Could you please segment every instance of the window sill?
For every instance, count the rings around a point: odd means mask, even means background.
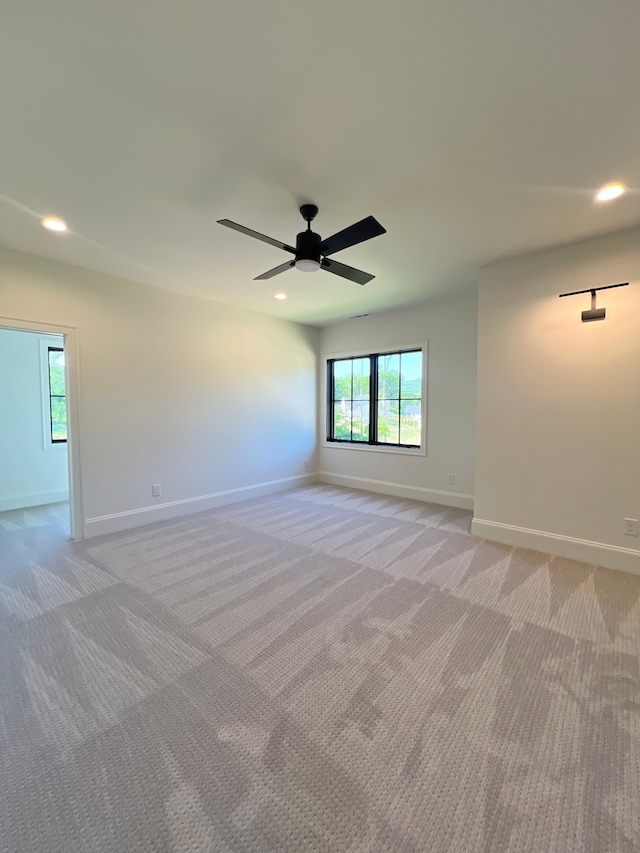
[[[426,456],[426,448],[409,448],[375,445],[351,443],[331,442],[326,441],[321,444],[323,448],[346,450],[352,450],[358,452],[369,452],[413,456]]]

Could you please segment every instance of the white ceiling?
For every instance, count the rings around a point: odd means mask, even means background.
[[[430,299],[452,298],[475,290],[478,265],[500,257],[621,228],[640,221],[640,195],[637,191],[604,206],[592,203],[593,188],[614,178],[640,189],[640,3],[636,0],[314,0],[55,0],[6,0],[0,17],[0,243],[139,281],[313,324]],[[372,213],[389,233],[339,254],[336,259],[377,275],[365,288],[328,274],[291,271],[268,281],[254,282],[253,277],[288,259],[283,252],[215,224],[225,217],[289,243],[304,225],[296,208],[306,200],[321,208],[313,227],[324,237]],[[58,237],[39,228],[36,218],[47,212],[64,217],[74,233]],[[289,295],[284,303],[272,299],[279,288]]]

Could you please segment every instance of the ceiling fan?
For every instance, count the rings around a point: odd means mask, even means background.
[[[288,261],[258,276],[253,280],[266,280],[295,266],[299,270],[311,272],[322,269],[362,285],[372,280],[375,276],[331,259],[327,256],[385,233],[386,229],[372,216],[366,218],[333,235],[325,240],[311,230],[311,223],[318,212],[318,206],[311,204],[303,204],[300,208],[300,213],[307,223],[307,230],[297,234],[296,248],[226,219],[218,220],[218,223],[293,254],[295,260]]]

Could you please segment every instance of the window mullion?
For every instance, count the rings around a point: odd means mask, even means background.
[[[330,359],[327,363],[327,393],[328,397],[327,401],[328,411],[328,435],[331,440],[335,439],[334,410],[334,401],[335,393],[334,376],[333,361]]]
[[[350,394],[350,441],[353,441],[353,409],[354,405],[353,394],[353,358],[350,361],[350,377],[351,381]]]
[[[377,444],[378,440],[377,435],[377,410],[378,382],[377,371],[378,359],[378,355],[370,355],[370,425],[369,444]]]
[[[402,433],[402,418],[401,414],[402,404],[402,363],[403,353],[398,353],[399,357],[398,361],[399,365],[398,376],[398,441],[401,445]]]

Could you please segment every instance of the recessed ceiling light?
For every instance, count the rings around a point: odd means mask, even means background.
[[[600,202],[604,202],[612,200],[621,196],[625,193],[627,189],[625,185],[616,182],[605,185],[598,190],[595,197],[596,201]]]
[[[58,217],[52,216],[46,216],[40,220],[40,224],[45,228],[52,231],[61,233],[67,231],[67,226],[65,222]]]
[[[275,294],[275,298],[279,300],[285,300],[287,297],[285,293],[281,292]]]

